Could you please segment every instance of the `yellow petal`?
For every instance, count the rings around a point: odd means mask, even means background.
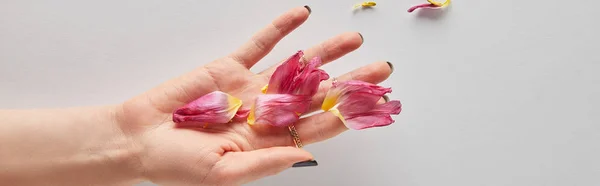
[[[327,111],[328,111],[332,108],[337,104],[337,100],[339,96],[339,95],[329,92],[328,92],[323,102],[322,106],[322,110]]]
[[[356,4],[353,8],[355,9],[361,7],[371,7],[376,6],[376,2],[372,1],[367,1],[360,3]]]
[[[346,123],[345,118],[343,117],[338,109],[332,109],[328,112],[334,113],[333,114],[339,118],[345,125]]]
[[[447,0],[443,3],[438,2],[433,0],[427,0],[428,2],[436,6],[442,7],[443,6],[447,6],[450,2],[450,0]]]
[[[363,5],[364,6],[376,6],[376,2],[372,1],[366,1],[368,2],[364,2]]]
[[[251,109],[247,118],[247,123],[250,125],[254,125],[256,120],[255,115],[255,106],[254,104],[251,108]]]
[[[268,84],[266,85],[262,88],[261,87],[261,92],[264,94],[266,94],[268,88]]]
[[[228,102],[229,110],[228,110],[232,116],[235,115],[235,114],[242,105],[242,100],[239,99],[230,95],[228,95]]]

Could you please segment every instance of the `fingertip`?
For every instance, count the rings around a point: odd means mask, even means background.
[[[297,158],[299,159],[303,159],[300,161],[307,160],[313,160],[314,158],[313,154],[301,148],[291,147],[286,147],[292,149],[297,152],[294,153],[297,154]]]
[[[273,21],[273,25],[278,29],[281,29],[282,32],[287,33],[291,32],[293,30],[297,27],[304,23],[308,18],[310,14],[306,7],[295,7],[278,17]]]
[[[392,63],[388,61],[387,62],[391,71],[392,74],[394,70],[394,67]]]
[[[276,19],[273,23],[277,29],[286,30],[285,32],[288,33],[290,32],[304,23],[308,18],[310,14],[310,12],[304,7],[295,7]]]
[[[385,77],[386,78],[390,76],[393,72],[393,67],[391,63],[387,61],[378,61],[380,62],[375,62],[378,64],[378,68]]]
[[[311,10],[310,6],[306,5],[304,7],[308,12],[310,15],[312,12],[312,8]]]
[[[308,18],[312,11],[309,6],[304,6],[302,7],[297,7],[291,10],[293,11],[290,12],[293,12],[294,18],[300,19],[304,21],[305,20]]]
[[[292,167],[296,168],[301,167],[307,167],[318,166],[318,162],[315,160],[310,160],[306,161],[298,162],[292,165]]]
[[[347,32],[349,33],[344,33],[344,37],[345,37],[347,42],[348,48],[350,48],[353,50],[359,48],[364,42],[364,37],[361,33],[357,32]]]
[[[354,78],[362,80],[373,83],[378,83],[383,81],[387,79],[391,75],[392,71],[390,67],[386,61],[381,61],[373,63],[372,63],[364,67],[356,73]],[[357,76],[365,76],[363,77],[355,77]]]
[[[364,43],[364,38],[362,34],[360,33],[357,34],[360,36],[361,40],[361,44]]]
[[[295,162],[302,161],[311,160],[315,157],[309,152],[301,148],[298,148],[289,146],[285,146],[283,147],[273,147],[272,146],[273,150],[280,152],[280,156],[285,157],[283,156],[288,157],[289,160]]]
[[[285,157],[287,163],[286,167],[309,166],[308,165],[310,161],[314,161],[314,156],[309,152],[301,148],[291,147],[274,147],[283,149],[288,152],[284,153],[286,154],[281,154],[281,157]]]
[[[360,33],[356,32],[347,32],[339,35],[329,40],[322,44],[319,52],[309,51],[316,54],[321,54],[321,56],[327,56],[323,60],[325,64],[335,60],[347,54],[356,50],[362,45],[363,41],[363,37]]]

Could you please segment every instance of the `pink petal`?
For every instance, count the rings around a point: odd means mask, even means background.
[[[318,68],[321,64],[321,60],[318,56],[314,58],[306,64],[300,61],[304,53],[299,51],[289,58],[282,64],[278,67],[272,76],[268,85],[267,94],[286,94],[312,96],[317,92],[320,82],[329,78],[329,75],[324,71]]]
[[[296,122],[301,114],[308,111],[313,95],[317,93],[320,82],[329,78],[329,75],[324,71],[318,68],[321,64],[321,58],[315,57],[307,63],[300,61],[305,53],[299,51],[281,64],[272,75],[264,95],[259,96],[248,116],[248,123],[252,125],[253,123],[268,124],[275,126],[287,126]]]
[[[324,71],[318,68],[321,64],[321,59],[318,57],[314,57],[307,65],[302,68],[300,72],[295,79],[292,89],[296,89],[290,94],[299,95],[303,95],[312,96],[317,93],[320,82],[329,79],[329,75]]]
[[[381,97],[386,94],[392,92],[391,88],[386,88],[373,84],[361,81],[355,80],[349,80],[351,81],[339,82],[335,82],[333,83],[324,100],[322,107],[322,109],[326,111],[332,108],[338,104],[347,104],[354,105],[357,109],[355,110],[361,111],[367,109],[367,110],[374,106]]]
[[[287,126],[295,123],[299,118],[299,114],[307,111],[310,105],[311,97],[307,96],[299,96],[284,94],[266,94],[258,96],[254,105],[248,117],[248,123],[252,125],[255,124],[267,124],[280,127],[283,126]]]
[[[427,3],[428,4],[423,4],[414,6],[408,9],[409,14],[410,13],[417,9],[423,8],[432,9],[436,9],[440,8],[440,7],[433,4]]]
[[[401,106],[400,101],[391,101],[384,104],[376,104],[382,97],[384,95],[393,91],[389,88],[385,88],[374,84],[353,80],[355,81],[335,82],[327,94],[322,106],[323,110],[332,112],[337,116],[350,128],[358,130],[374,127],[387,126],[394,122],[389,114],[399,114],[401,110]]]
[[[373,84],[361,81],[353,80],[340,83],[334,83],[333,88],[342,90],[339,90],[345,93],[339,97],[343,98],[338,102],[346,103],[350,103],[356,101],[364,102],[362,101],[369,101],[365,103],[370,105],[374,104],[384,95],[392,92],[392,89],[383,87]]]
[[[200,122],[205,124],[209,123],[214,124],[228,123],[236,114],[238,110],[242,105],[242,101],[226,93],[219,91],[214,91],[199,98],[181,107],[174,111],[173,116],[173,121],[178,123],[180,122],[191,121]]]
[[[389,114],[398,115],[401,111],[401,105],[400,101],[395,100],[386,103],[377,105],[370,110],[362,113],[350,112],[344,112],[340,107],[340,111],[344,117],[346,126],[355,130],[359,130],[376,127],[381,127],[391,125],[394,121]]]
[[[294,80],[295,76],[300,69],[300,58],[304,55],[302,51],[298,51],[297,53],[293,55],[289,58],[283,63],[279,66],[277,68],[271,77],[268,86],[267,93],[288,93]]]

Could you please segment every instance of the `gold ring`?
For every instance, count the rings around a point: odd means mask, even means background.
[[[304,55],[302,55],[299,61],[300,64],[305,65],[303,64],[308,64],[308,60],[306,59]]]
[[[302,148],[303,146],[303,145],[298,134],[297,130],[296,130],[294,125],[289,125],[291,126],[288,126],[289,131],[292,137],[293,141],[297,148]]]

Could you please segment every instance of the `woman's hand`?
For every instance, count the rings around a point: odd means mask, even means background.
[[[282,15],[256,34],[248,42],[231,54],[169,81],[124,103],[117,112],[117,121],[124,132],[132,141],[131,148],[139,149],[133,164],[143,178],[162,185],[238,185],[281,172],[295,163],[312,159],[311,154],[295,147],[287,128],[279,128],[259,125],[251,126],[244,122],[232,123],[221,125],[212,125],[205,129],[191,129],[177,128],[172,120],[172,113],[175,109],[208,93],[218,90],[228,93],[243,100],[246,108],[261,91],[261,88],[266,85],[276,66],[257,74],[248,70],[268,53],[284,37],[308,19],[311,9],[307,6],[295,8]],[[301,120],[295,125],[303,143],[308,144],[325,140],[339,134],[347,129],[338,118],[329,113],[321,113]],[[324,65],[358,48],[364,42],[360,33],[344,33],[306,50],[305,55],[307,59],[317,56],[321,56]],[[373,83],[378,83],[386,79],[392,71],[391,63],[377,62],[340,76],[339,80],[355,79]],[[331,79],[320,85],[320,91],[313,97],[312,111],[317,111],[331,83]]]
[[[172,111],[208,93],[218,90],[228,93],[243,100],[247,109],[267,83],[276,66],[257,74],[248,70],[263,57],[286,35],[306,21],[310,13],[309,7],[297,7],[282,15],[265,28],[252,37],[250,41],[231,54],[169,81],[149,91],[120,104],[104,106],[55,109],[0,110],[0,183],[11,185],[128,185],[147,180],[163,185],[238,185],[280,172],[290,167],[295,163],[313,159],[310,153],[295,147],[287,128],[279,128],[268,125],[249,125],[245,122],[211,125],[207,128],[193,129],[176,127],[172,119]],[[339,134],[347,129],[337,117],[329,113],[320,113],[300,120],[295,125],[302,142],[308,144],[325,140]],[[307,60],[320,55],[324,65],[358,48],[364,41],[359,33],[344,33],[304,51]],[[377,84],[386,79],[392,71],[391,63],[377,62],[338,77],[341,81],[353,79]],[[312,111],[318,110],[331,84],[330,80],[322,83],[312,101]]]

